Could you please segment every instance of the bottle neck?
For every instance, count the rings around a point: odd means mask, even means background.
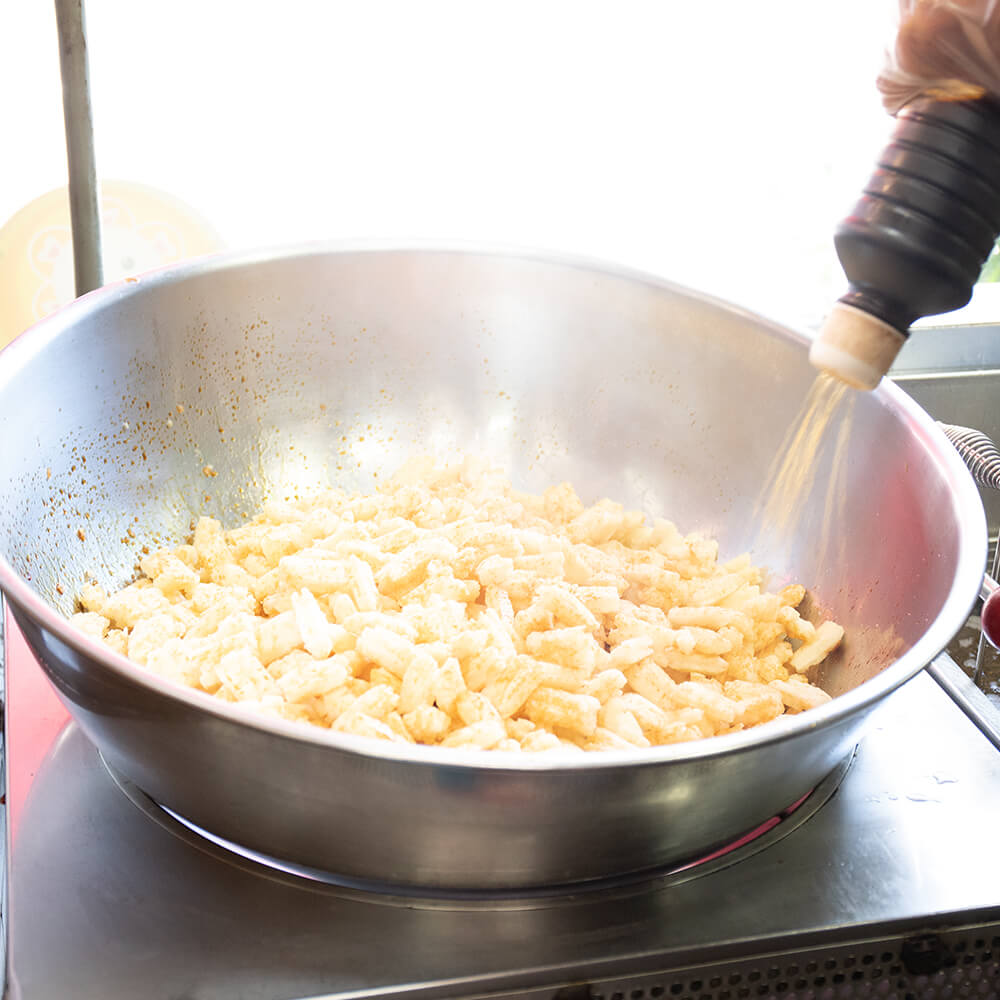
[[[852,285],[847,292],[837,301],[841,304],[865,313],[895,330],[904,338],[908,336],[910,327],[920,316],[905,304],[889,297],[873,288],[861,288]]]

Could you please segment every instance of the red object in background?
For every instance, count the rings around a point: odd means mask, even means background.
[[[988,642],[996,648],[1000,649],[1000,589],[992,593],[984,603],[981,613],[981,628]]]
[[[6,792],[11,843],[15,837],[24,802],[40,764],[51,748],[57,736],[69,721],[68,713],[58,698],[8,611],[4,623],[4,651],[6,691]],[[16,742],[16,754],[11,756],[8,749]],[[16,730],[16,740],[12,738]]]

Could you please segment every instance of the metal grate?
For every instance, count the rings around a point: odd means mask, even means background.
[[[918,934],[906,938],[828,946],[782,954],[773,954],[614,980],[573,984],[503,996],[525,1000],[664,1000],[854,1000],[858,998],[888,1000],[1000,1000],[1000,926],[973,930]]]

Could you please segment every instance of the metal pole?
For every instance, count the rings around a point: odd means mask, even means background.
[[[83,5],[83,0],[55,0],[63,95],[63,103],[68,165],[70,207],[76,295],[81,295],[102,285],[101,232],[94,150],[87,49]]]

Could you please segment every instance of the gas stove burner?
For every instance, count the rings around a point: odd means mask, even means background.
[[[837,790],[854,760],[856,749],[810,792],[774,816],[730,842],[690,861],[589,881],[505,890],[463,889],[442,889],[353,878],[309,867],[259,852],[215,835],[150,797],[103,758],[101,759],[115,783],[134,805],[161,827],[201,851],[228,864],[265,877],[334,890],[338,894],[352,894],[389,903],[396,902],[402,905],[481,905],[492,908],[505,903],[517,906],[538,906],[582,895],[636,891],[648,888],[664,889],[730,867],[782,840],[818,812]]]

